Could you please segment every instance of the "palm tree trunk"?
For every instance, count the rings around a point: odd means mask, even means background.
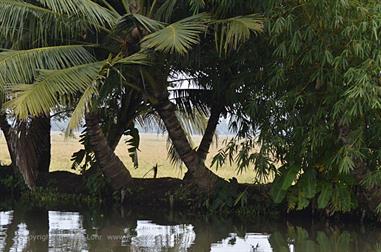
[[[86,122],[87,129],[87,133],[89,137],[92,148],[95,154],[96,159],[105,176],[110,182],[112,187],[116,190],[120,189],[133,179],[132,178],[130,173],[120,159],[115,155],[114,150],[110,146],[99,125],[99,120],[97,115],[93,113],[88,113],[85,118]]]
[[[34,118],[28,121],[16,122],[14,129],[8,122],[4,113],[0,117],[0,128],[4,133],[8,148],[11,158],[13,167],[17,168],[23,177],[26,184],[30,189],[34,189],[37,186],[42,186],[46,184],[46,178],[48,177],[51,155],[50,130],[50,117],[40,117]]]
[[[196,185],[202,190],[207,191],[212,191],[215,187],[218,181],[224,182],[224,180],[209,170],[205,165],[203,161],[199,157],[196,151],[192,149],[192,148],[180,123],[175,113],[176,109],[175,105],[169,101],[168,96],[164,99],[160,99],[160,102],[154,105],[157,111],[164,123],[168,132],[170,138],[175,147],[178,154],[185,165],[188,169],[185,179],[190,181]]]
[[[37,186],[46,186],[51,157],[50,126],[50,117],[43,116],[31,119],[27,121],[21,121],[16,124],[15,129],[16,134],[13,134],[11,140],[11,145],[15,147],[15,164],[19,171],[22,175],[27,186],[32,190]]]
[[[51,160],[51,120],[49,116],[39,116],[41,117],[36,117],[32,119],[31,125],[30,132],[35,143],[36,150],[36,154],[38,159],[38,168],[37,166],[38,173],[37,182],[36,180],[37,186],[46,186],[48,177]]]
[[[209,117],[208,123],[199,146],[197,150],[197,153],[199,157],[202,161],[205,161],[209,152],[210,147],[212,143],[214,134],[215,134],[216,130],[222,110],[218,108],[215,107],[211,109],[210,119]]]

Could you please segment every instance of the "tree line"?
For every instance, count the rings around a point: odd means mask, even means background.
[[[205,162],[220,118],[228,118],[230,128],[235,134],[213,158],[211,166],[220,167],[226,162],[235,163],[239,172],[250,170],[256,174],[255,183],[270,183],[272,200],[276,203],[287,203],[287,208],[300,210],[310,207],[324,210],[327,214],[352,211],[369,211],[377,214],[381,210],[380,131],[381,92],[380,87],[381,58],[379,51],[381,18],[379,14],[381,5],[376,1],[333,0],[327,1],[179,0],[0,0],[0,109],[0,127],[5,136],[13,167],[21,173],[27,186],[32,189],[44,185],[50,162],[50,121],[53,116],[70,118],[67,135],[82,124],[86,128],[81,136],[82,149],[73,154],[73,168],[100,171],[115,191],[135,182],[129,171],[114,152],[121,138],[127,136],[128,150],[135,166],[138,167],[139,132],[136,125],[156,125],[168,133],[170,157],[174,162],[182,162],[188,170],[183,180],[201,193],[216,193],[223,187],[229,188],[231,184],[215,174]],[[203,135],[199,146],[193,146],[190,135],[196,131]]]

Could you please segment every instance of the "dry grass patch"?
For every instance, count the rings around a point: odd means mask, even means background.
[[[142,177],[148,172],[149,172],[145,177],[150,177],[154,175],[149,171],[157,164],[159,165],[158,174],[159,177],[169,177],[182,178],[186,169],[185,167],[181,168],[173,167],[167,157],[166,140],[166,136],[154,134],[142,134],[139,156],[139,168],[134,170],[132,163],[128,154],[127,147],[123,140],[119,144],[116,150],[116,153],[127,166],[134,177]],[[70,169],[71,165],[70,159],[72,154],[80,149],[82,147],[76,138],[65,139],[63,135],[55,132],[52,136],[52,154],[51,171],[57,171],[59,170],[76,172]],[[218,175],[227,179],[229,178],[236,177],[240,183],[249,183],[253,181],[255,176],[254,172],[250,170],[238,176],[235,168],[226,164],[224,167],[219,168],[217,172],[213,169]],[[10,163],[10,159],[8,153],[4,137],[0,134],[0,162],[4,164]],[[207,164],[210,165],[212,156],[218,151],[218,148],[214,145],[211,150]],[[196,136],[193,140],[196,144],[202,139]]]

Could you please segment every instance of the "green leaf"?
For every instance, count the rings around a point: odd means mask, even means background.
[[[86,63],[93,62],[94,58],[84,46],[80,45],[64,45],[62,46],[57,46],[37,48],[26,50],[13,50],[2,52],[0,54],[0,86],[3,86],[7,84],[27,84],[33,82],[36,76],[37,70],[44,69],[60,69]]]
[[[88,0],[36,0],[39,2],[45,7],[49,8],[54,12],[60,14],[64,14],[68,16],[78,16],[86,18],[88,22],[101,26],[111,26],[115,24],[118,17],[113,11],[107,9],[96,3],[96,1]]]
[[[300,167],[296,165],[291,165],[286,168],[287,169],[286,174],[285,172],[283,176],[282,174],[282,180],[281,189],[286,191],[292,184],[295,180],[300,170]]]
[[[271,188],[270,194],[273,200],[276,204],[278,204],[282,202],[286,195],[287,191],[283,190],[282,189],[281,184],[282,186],[282,179],[283,178],[279,177],[274,180],[274,181]]]
[[[127,14],[121,18],[116,26],[117,26],[116,31],[122,31],[128,29],[132,29],[136,27],[137,26],[143,28],[150,33],[152,33],[164,28],[165,24],[161,22],[142,15],[136,14]]]
[[[297,210],[301,210],[307,207],[308,206],[310,201],[306,197],[302,191],[299,191],[298,196],[298,203]]]
[[[91,88],[91,84],[98,78],[100,69],[103,66],[104,62],[103,61],[57,70],[45,70],[40,72],[35,84],[23,85],[17,85],[12,88],[15,98],[4,105],[13,109],[17,117],[25,119],[30,115],[48,114],[53,107],[63,104],[59,97],[86,91],[89,96],[89,88],[93,91],[95,90]],[[80,110],[83,111],[84,107]]]
[[[103,30],[116,20],[108,11],[94,2],[89,0],[40,0],[45,6],[30,3],[29,1],[15,0],[0,0],[0,33],[1,35],[17,44],[25,42],[29,45],[35,46],[38,45],[47,45],[48,41],[78,38],[81,34],[90,29]],[[86,2],[91,6],[84,6],[77,8],[76,2]],[[50,9],[49,6],[61,5],[55,9]],[[65,7],[60,6],[70,3],[70,6]]]
[[[130,137],[130,138],[125,141],[128,146],[129,146],[128,150],[130,158],[131,158],[135,168],[138,168],[139,165],[138,160],[138,153],[140,142],[140,136],[138,128],[132,127],[128,129],[127,130],[124,134]]]
[[[250,14],[252,15],[240,16],[231,18],[223,20],[219,20],[215,21],[216,27],[216,32],[215,37],[218,51],[220,52],[224,51],[226,53],[232,49],[237,50],[239,46],[240,46],[250,38],[252,34],[255,34],[263,31],[263,18],[257,14]]]
[[[321,188],[322,186],[321,192],[318,198],[318,208],[322,209],[327,207],[327,206],[329,202],[332,197],[333,189],[332,184],[325,182],[323,183],[321,183]]]
[[[142,47],[147,48],[153,49],[167,53],[176,53],[184,55],[195,45],[199,43],[200,40],[199,35],[206,31],[207,27],[207,23],[209,16],[205,14],[200,14],[198,15],[192,16],[181,20],[175,23],[171,24],[160,30],[149,35],[145,36],[142,42]]]
[[[311,169],[305,171],[302,175],[299,182],[300,182],[301,189],[303,192],[306,198],[311,199],[314,197],[317,192],[317,188],[316,171]]]

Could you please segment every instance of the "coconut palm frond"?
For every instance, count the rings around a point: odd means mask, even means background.
[[[31,115],[49,114],[50,110],[54,107],[62,104],[60,97],[86,91],[97,79],[101,68],[104,64],[104,61],[76,66],[60,70],[45,70],[41,71],[39,76],[34,84],[27,84],[17,85],[12,88],[12,94],[15,98],[4,105],[9,108],[13,109],[15,115],[19,118],[24,119]]]
[[[54,17],[54,13],[50,10],[34,5],[30,3],[19,0],[0,0],[0,32],[5,38],[9,38],[15,41],[20,40],[27,34],[34,37],[39,36],[44,33],[42,27],[41,19],[46,21],[50,20]],[[47,22],[43,25],[46,27],[51,25],[51,22]]]
[[[166,53],[177,53],[181,55],[185,55],[192,46],[198,44],[200,40],[199,36],[207,30],[207,24],[209,17],[207,14],[201,14],[192,16],[171,24],[160,30],[145,37],[142,42],[142,48],[149,48]]]
[[[171,164],[172,165],[177,168],[182,169],[183,163],[181,160],[181,158],[176,150],[176,149],[170,137],[168,135],[167,138],[166,146],[167,150],[167,156]]]
[[[177,112],[177,116],[182,126],[185,131],[189,136],[194,135],[202,135],[205,130],[207,126],[208,121],[206,116],[203,114],[196,111],[197,110],[192,113],[193,114],[183,113],[180,111]]]
[[[175,7],[178,0],[165,0],[157,10],[155,16],[155,18],[168,22],[170,19],[173,13]]]
[[[191,9],[194,13],[198,13],[200,10],[200,9],[204,8],[206,3],[205,0],[190,0],[189,3]]]
[[[94,85],[91,86],[88,86],[84,92],[76,105],[76,107],[72,114],[66,130],[66,135],[68,136],[73,129],[77,128],[80,124],[87,110],[88,112],[91,106],[91,101],[93,100],[94,96],[98,94],[97,87]]]
[[[178,109],[178,110],[191,116],[196,112],[205,116],[208,116],[210,112],[210,105],[213,101],[212,94],[212,90],[200,89],[179,89],[175,88],[177,89],[170,90],[171,96],[171,101],[175,103]]]
[[[3,86],[7,84],[20,84],[24,83],[28,84],[34,81],[36,73],[38,69],[60,69],[81,64],[89,63],[94,61],[94,57],[92,55],[87,49],[80,45],[66,45],[64,46],[59,46],[36,48],[28,50],[6,51],[0,53],[0,86]]]
[[[264,25],[264,21],[262,17],[257,14],[250,14],[252,15],[240,16],[231,18],[223,20],[219,20],[215,21],[216,27],[216,31],[215,35],[217,48],[219,52],[223,52],[227,53],[231,49],[238,49],[239,45],[246,41],[250,38],[252,33],[256,34],[263,31]]]
[[[51,9],[55,13],[62,14],[70,16],[77,16],[86,18],[88,22],[101,26],[110,27],[114,25],[119,17],[115,12],[99,5],[96,1],[88,0],[36,0],[40,3],[45,7]]]
[[[120,19],[116,26],[116,32],[121,31],[129,29],[133,29],[134,27],[138,27],[142,28],[150,33],[155,32],[165,27],[165,24],[159,21],[149,18],[149,17],[137,14],[127,14]]]
[[[87,8],[83,7],[70,11],[68,5],[65,12],[57,6],[51,9],[47,8],[54,2],[60,6],[67,2],[78,2],[73,0],[66,0],[62,1],[58,0],[44,0],[47,6],[33,4],[27,1],[17,0],[0,0],[0,33],[6,38],[19,44],[23,42],[33,46],[40,45],[47,45],[49,41],[62,41],[63,39],[78,38],[81,34],[85,34],[88,29],[102,30],[106,29],[116,22],[117,18],[108,10],[89,0],[85,0],[99,7],[96,8]]]
[[[131,55],[130,56],[119,59],[118,58],[114,64],[118,64],[133,65],[151,65],[152,63],[150,60],[149,55],[143,52],[139,52]]]

